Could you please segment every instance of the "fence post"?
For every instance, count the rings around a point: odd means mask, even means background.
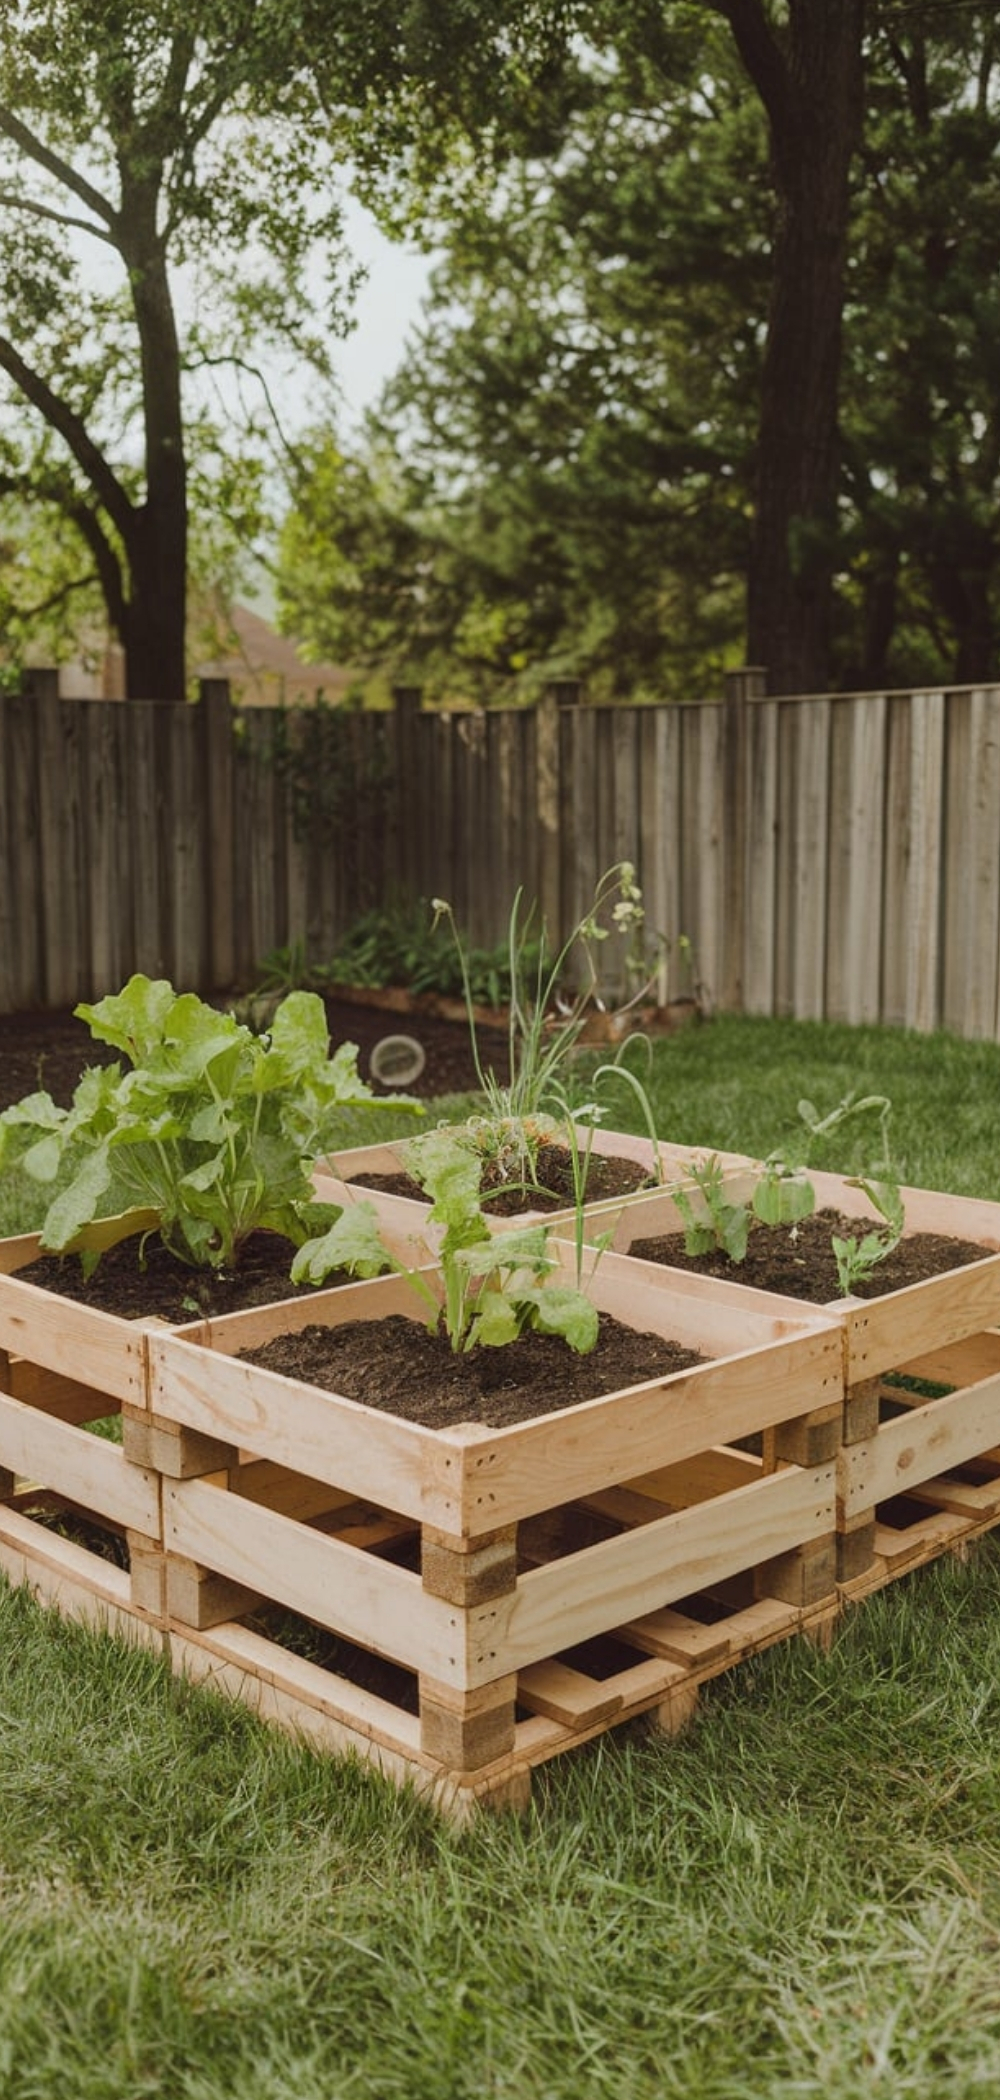
[[[742,667],[725,674],[723,708],[723,812],[724,826],[721,1008],[726,1011],[741,1011],[744,1003],[744,976],[747,920],[746,875],[748,825],[749,761],[748,705],[766,695],[766,671],[759,667]]]
[[[58,668],[48,667],[26,667],[22,674],[21,685],[21,697],[34,701],[58,699],[60,692],[59,680],[60,676]]]
[[[206,802],[206,864],[209,871],[207,948],[210,989],[217,992],[233,985],[236,973],[235,907],[235,828],[234,755],[230,685],[227,679],[206,678],[199,681],[199,700],[202,713],[203,746],[207,786]]]

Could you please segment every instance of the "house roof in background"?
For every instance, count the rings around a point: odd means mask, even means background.
[[[228,679],[235,698],[241,705],[311,705],[320,694],[329,703],[338,704],[357,681],[357,673],[347,667],[326,662],[306,663],[292,640],[279,634],[264,617],[244,605],[233,605],[228,619],[235,638],[235,646],[227,657],[197,664],[197,677]]]

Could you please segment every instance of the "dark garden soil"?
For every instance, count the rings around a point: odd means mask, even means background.
[[[736,1264],[720,1251],[696,1257],[685,1254],[683,1233],[633,1241],[629,1250],[634,1257],[818,1304],[834,1302],[841,1296],[830,1237],[859,1239],[874,1226],[826,1208],[790,1227],[772,1228],[760,1225],[751,1230],[745,1261]],[[984,1259],[990,1250],[978,1244],[923,1232],[906,1235],[897,1248],[854,1288],[854,1296],[869,1299],[882,1296],[951,1269]]]
[[[526,1192],[511,1187],[483,1200],[483,1211],[494,1215],[514,1217],[528,1207],[541,1212],[564,1208],[574,1203],[573,1162],[568,1148],[548,1144],[539,1151],[536,1167],[537,1186]],[[586,1199],[591,1202],[628,1194],[652,1185],[652,1177],[640,1163],[630,1159],[594,1153],[589,1162],[585,1191]],[[420,1183],[401,1173],[364,1173],[351,1177],[351,1184],[427,1202]]]
[[[196,1270],[170,1253],[156,1237],[150,1237],[143,1248],[136,1237],[123,1241],[103,1255],[97,1268],[86,1279],[78,1255],[42,1255],[16,1272],[22,1280],[124,1318],[156,1317],[176,1325],[313,1293],[313,1285],[294,1286],[289,1277],[295,1249],[291,1241],[264,1231],[252,1234],[243,1246],[238,1271]]]
[[[457,1355],[444,1334],[431,1334],[421,1323],[397,1314],[381,1319],[357,1321],[333,1328],[314,1324],[241,1354],[250,1362],[429,1427],[442,1428],[471,1420],[498,1427],[569,1408],[588,1400],[696,1365],[706,1359],[672,1341],[628,1328],[609,1315],[601,1315],[597,1345],[587,1355],[578,1355],[561,1338],[531,1331],[503,1348],[478,1347]]]

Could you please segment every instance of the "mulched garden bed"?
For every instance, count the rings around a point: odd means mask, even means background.
[[[686,1254],[683,1233],[636,1240],[628,1247],[631,1256],[817,1304],[835,1302],[841,1295],[830,1237],[859,1240],[874,1226],[825,1208],[791,1227],[772,1228],[760,1225],[751,1229],[745,1261],[736,1264],[721,1250],[694,1257]],[[911,1233],[863,1280],[854,1285],[854,1297],[875,1299],[951,1269],[984,1259],[989,1250],[976,1243],[925,1232]]]
[[[314,1324],[241,1354],[249,1362],[434,1429],[474,1420],[496,1428],[576,1406],[584,1401],[703,1363],[707,1358],[657,1334],[639,1332],[602,1313],[596,1347],[586,1355],[576,1354],[561,1338],[532,1331],[500,1349],[480,1346],[456,1355],[446,1335],[430,1333],[422,1324],[395,1313],[379,1320],[358,1320],[333,1328]]]

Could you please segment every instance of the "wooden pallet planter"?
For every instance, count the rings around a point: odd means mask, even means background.
[[[945,1550],[952,1550],[1000,1521],[1000,1335],[1000,1204],[928,1191],[903,1189],[907,1232],[925,1232],[979,1242],[984,1259],[874,1299],[835,1300],[824,1309],[841,1326],[844,1354],[844,1417],[838,1481],[838,1562],[840,1578],[853,1594],[861,1594]],[[638,1240],[683,1229],[670,1197],[655,1193],[631,1199],[618,1215],[612,1245],[624,1253]],[[812,1174],[818,1205],[871,1221],[864,1195],[841,1176]],[[738,1169],[726,1176],[731,1194],[748,1194],[751,1179]],[[934,1398],[909,1389],[905,1381],[925,1381],[942,1389]]]
[[[636,1264],[610,1257],[600,1267],[594,1290],[599,1307],[712,1355],[699,1367],[513,1427],[434,1431],[235,1360],[235,1351],[317,1319],[333,1324],[382,1311],[424,1316],[411,1284],[397,1277],[148,1337],[150,1420],[173,1425],[173,1461],[162,1450],[168,1639],[178,1667],[223,1684],[297,1724],[331,1729],[394,1774],[411,1776],[460,1813],[478,1800],[523,1800],[533,1766],[630,1715],[651,1710],[672,1727],[689,1711],[698,1683],[759,1646],[829,1618],[835,1602],[835,1457],[841,1410],[841,1342],[835,1323],[758,1295],[686,1280],[673,1288],[640,1280]],[[262,1600],[333,1634],[346,1661],[330,1669],[298,1658],[259,1631]],[[347,1669],[356,1654],[385,1658],[404,1690],[387,1695]],[[190,1470],[188,1440],[228,1439],[228,1466]],[[779,1461],[783,1437],[801,1443],[806,1423],[828,1449],[807,1466]],[[754,1434],[769,1441],[766,1455],[735,1448]]]

